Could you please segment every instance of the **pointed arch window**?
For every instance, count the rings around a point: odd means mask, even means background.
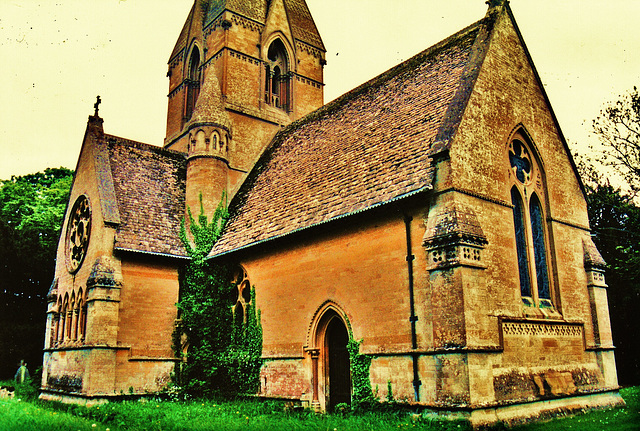
[[[522,297],[531,297],[531,283],[529,275],[529,261],[528,256],[523,202],[518,189],[514,186],[511,191],[511,196],[513,208],[513,213],[515,234],[520,286]]]
[[[276,39],[269,47],[267,55],[265,81],[265,103],[272,106],[282,109],[286,111],[290,111],[291,104],[290,97],[291,75],[289,69],[289,65],[284,45],[280,39]]]
[[[195,45],[192,50],[188,65],[187,76],[185,80],[186,91],[186,95],[184,119],[186,121],[190,119],[193,113],[200,89],[200,71],[201,73],[200,64],[201,62],[199,49]]]
[[[517,132],[509,146],[509,160],[511,184],[511,202],[513,206],[514,233],[518,265],[520,292],[524,304],[529,306],[544,307],[553,307],[551,292],[552,288],[549,273],[549,254],[543,203],[546,199],[540,167],[532,153],[523,132]]]

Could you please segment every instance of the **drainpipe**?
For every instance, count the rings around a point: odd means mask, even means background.
[[[413,376],[414,397],[416,402],[420,401],[419,389],[421,384],[418,367],[419,354],[414,351],[418,348],[417,344],[416,323],[418,319],[415,313],[414,294],[413,260],[416,258],[412,253],[411,234],[411,225],[412,217],[404,213],[405,230],[406,234],[407,250],[406,260],[408,267],[409,298],[410,306],[411,337],[413,350],[412,354]]]

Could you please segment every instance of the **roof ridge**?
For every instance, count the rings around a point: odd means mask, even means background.
[[[109,143],[115,143],[128,146],[138,148],[136,149],[151,151],[160,154],[164,154],[174,156],[177,158],[184,158],[186,157],[184,153],[175,150],[167,149],[163,147],[155,145],[129,139],[105,133],[104,136],[104,140]]]
[[[314,120],[328,114],[333,110],[339,108],[352,98],[377,85],[383,84],[391,78],[398,75],[404,71],[409,69],[414,63],[423,62],[431,56],[473,31],[482,24],[485,19],[485,17],[420,52],[380,74],[361,84],[351,90],[303,117],[291,123],[277,134],[286,133],[309,121]]]
[[[498,19],[505,9],[500,7],[498,8],[490,8],[484,18],[478,21],[479,27],[471,52],[454,97],[450,103],[434,141],[429,151],[431,156],[447,152],[449,149],[465,110],[486,56],[492,37],[494,27]]]

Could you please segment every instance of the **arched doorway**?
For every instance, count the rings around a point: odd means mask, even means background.
[[[336,405],[343,403],[350,404],[351,398],[351,382],[349,354],[347,348],[349,337],[347,329],[341,319],[335,316],[328,323],[325,333],[325,371],[326,385],[328,389],[327,400],[326,406],[328,411],[333,411]]]

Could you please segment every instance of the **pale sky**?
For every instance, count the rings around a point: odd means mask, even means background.
[[[165,133],[168,85],[167,60],[194,0],[0,0],[0,83],[0,179],[41,171],[48,167],[75,167],[88,117],[92,113],[96,95],[102,97],[100,112],[106,133],[161,146]],[[597,141],[589,135],[591,124],[605,101],[613,99],[640,84],[640,0],[511,0],[511,6],[565,136],[570,143],[578,142],[582,148]],[[306,0],[327,49],[325,72],[325,103],[483,17],[487,7],[483,0]]]

